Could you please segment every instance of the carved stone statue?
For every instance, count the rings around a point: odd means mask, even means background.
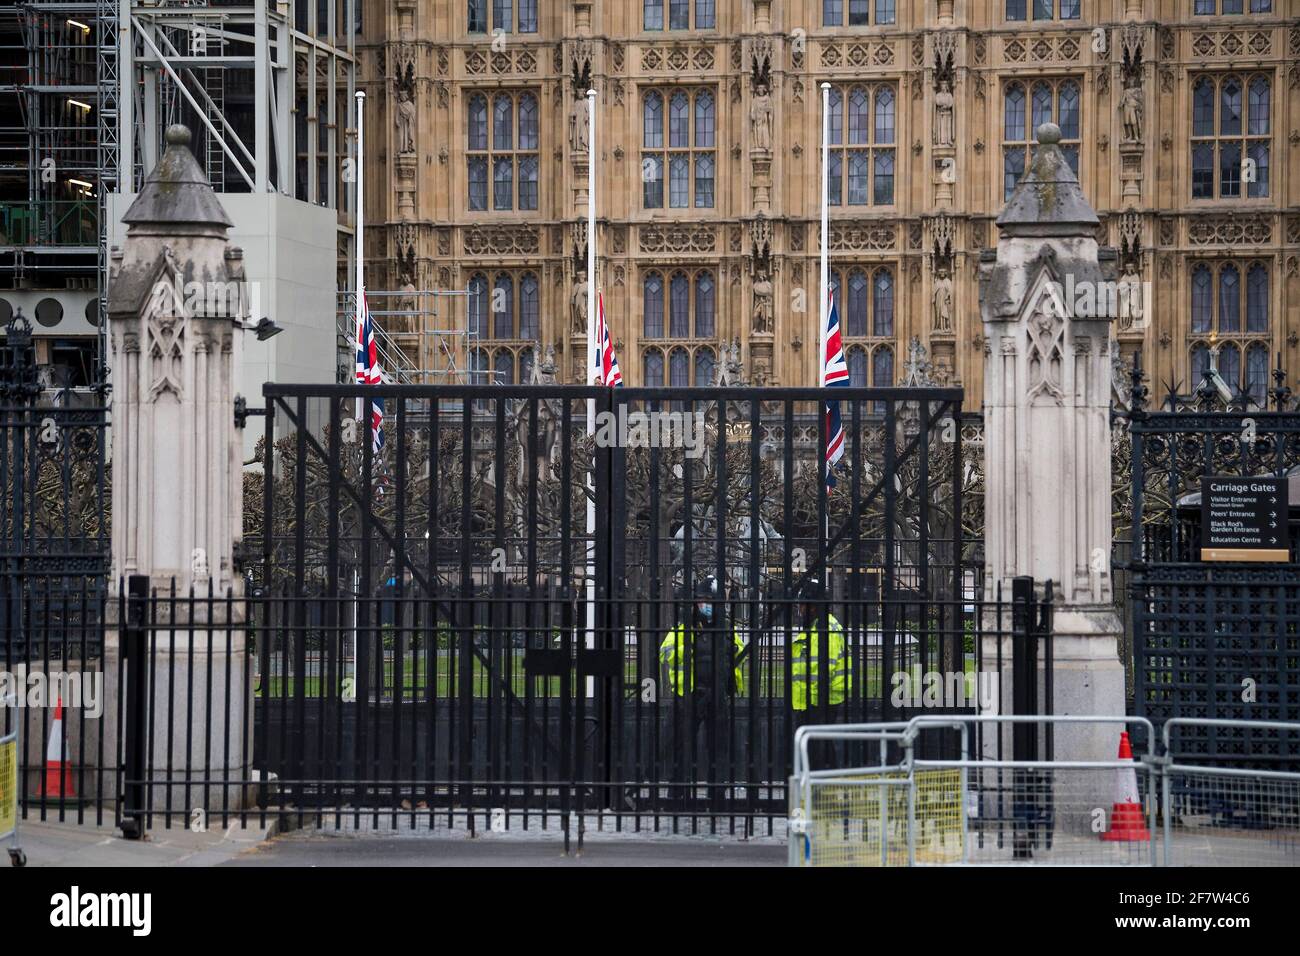
[[[1134,257],[1127,257],[1124,262],[1122,274],[1117,284],[1117,303],[1120,330],[1125,331],[1132,330],[1136,322],[1139,328],[1143,328],[1143,298],[1142,281],[1138,264]]]
[[[410,90],[403,87],[398,90],[398,101],[395,120],[398,132],[398,153],[415,153],[415,129],[416,107],[411,95]]]
[[[772,302],[773,286],[766,268],[760,267],[753,284],[753,294],[754,300],[752,316],[752,332],[760,334],[770,334],[773,330],[772,324],[773,318],[773,307]]]
[[[585,333],[587,329],[588,317],[588,285],[584,275],[575,285],[571,300],[571,309],[574,333]]]
[[[570,146],[574,157],[585,157],[589,150],[589,121],[587,97],[579,96],[573,101],[568,118],[568,131]]]
[[[944,264],[939,264],[934,281],[933,298],[933,330],[937,332],[952,332],[953,328],[954,298],[954,289],[948,266]]]
[[[766,84],[760,84],[756,89],[755,95],[751,107],[750,116],[753,148],[768,151],[772,149],[772,133],[773,107],[769,89]]]
[[[1125,89],[1120,101],[1120,108],[1123,124],[1125,142],[1141,142],[1142,136],[1143,106],[1141,88],[1137,86],[1130,86]]]
[[[952,147],[955,141],[954,107],[955,101],[948,80],[943,80],[935,96],[935,145],[943,147]]]

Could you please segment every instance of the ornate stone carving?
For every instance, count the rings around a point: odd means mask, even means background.
[[[1257,214],[1243,215],[1227,214],[1196,217],[1189,222],[1188,241],[1194,245],[1224,244],[1229,245],[1266,243],[1272,240],[1271,217]]]
[[[1062,382],[1064,319],[1052,309],[1041,309],[1029,319],[1028,368],[1028,395],[1031,401],[1047,395],[1059,405],[1064,397]]]
[[[639,243],[642,252],[712,252],[716,245],[716,233],[712,226],[681,223],[672,224],[649,224],[639,228]]]
[[[464,233],[464,251],[466,256],[537,255],[540,249],[540,237],[537,227],[521,225],[473,225]]]
[[[897,229],[894,224],[869,221],[841,221],[832,223],[830,229],[830,248],[837,251],[855,251],[895,249],[897,242]]]

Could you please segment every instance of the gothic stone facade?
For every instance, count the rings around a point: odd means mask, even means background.
[[[471,325],[476,335],[462,365],[498,381],[527,379],[535,357],[554,347],[561,380],[573,380],[582,360],[587,136],[580,99],[589,86],[598,91],[599,279],[618,356],[630,384],[708,382],[720,364],[741,360],[747,382],[794,385],[815,381],[821,83],[832,83],[835,109],[830,247],[854,382],[896,381],[913,336],[927,347],[936,379],[966,386],[968,407],[979,408],[984,349],[976,275],[979,253],[996,243],[994,223],[1041,121],[1052,119],[1100,222],[1098,240],[1120,249],[1121,271],[1150,285],[1149,309],[1115,325],[1125,355],[1140,348],[1156,382],[1187,382],[1214,351],[1219,369],[1259,389],[1275,355],[1295,370],[1300,319],[1300,20],[1289,0],[569,0],[385,0],[367,5],[360,41],[362,83],[368,97],[367,268],[371,288],[469,289],[469,298],[449,299],[438,322]],[[408,352],[423,342],[422,366],[435,367],[436,341],[407,335]]]

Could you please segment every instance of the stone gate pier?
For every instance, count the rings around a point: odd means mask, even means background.
[[[1008,599],[1016,576],[1032,576],[1040,595],[1045,581],[1053,582],[1054,713],[1076,715],[1124,715],[1124,673],[1117,651],[1122,623],[1114,603],[1110,567],[1112,528],[1110,410],[1113,311],[1106,296],[1116,277],[1116,251],[1097,247],[1098,220],[1058,145],[1059,127],[1043,124],[1031,164],[996,223],[1001,231],[997,247],[981,254],[979,280],[985,338],[986,597],[992,600],[999,585]],[[1055,730],[1055,757],[1060,760],[1114,759],[1120,727],[1067,725]],[[1001,676],[1003,714],[1011,712],[1010,664]],[[992,638],[984,649],[986,662],[997,651]],[[1009,638],[1002,648],[1004,662],[1012,658]],[[1097,805],[1110,809],[1109,790]],[[1039,648],[1039,680],[1044,654]]]
[[[152,779],[161,780],[170,766],[204,778],[210,787],[191,787],[187,805],[181,788],[171,787],[171,808],[188,813],[199,807],[239,806],[239,791],[222,791],[222,782],[250,779],[252,702],[244,694],[246,659],[242,578],[234,563],[242,525],[241,438],[234,424],[234,402],[248,298],[240,250],[228,244],[229,219],[189,148],[190,131],[175,125],[166,132],[166,151],[122,221],[128,226],[124,245],[112,251],[108,300],[112,394],[112,591],[134,576],[144,576],[157,599],[151,603],[146,646],[152,671],[147,693]],[[116,723],[124,609],[114,602],[106,637],[105,662],[111,686],[109,711]],[[155,785],[150,796],[155,810],[167,803],[167,788]]]

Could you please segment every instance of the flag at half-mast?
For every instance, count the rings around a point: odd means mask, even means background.
[[[824,350],[822,358],[821,383],[823,387],[849,387],[850,377],[843,348],[834,291],[829,293],[829,305]],[[839,400],[825,401],[826,437],[826,477],[828,488],[834,486],[833,467],[843,457],[845,438]]]
[[[595,339],[598,358],[593,363],[593,376],[598,384],[608,387],[623,386],[622,378],[610,337],[603,306],[603,293],[598,293],[597,306],[597,319]]]
[[[363,289],[360,293],[357,328],[356,357],[356,382],[361,385],[379,385],[383,382],[373,321]],[[374,397],[370,399],[371,405],[371,425],[373,432],[373,450],[377,455],[383,447],[384,439],[383,425],[384,405],[382,397]],[[364,414],[365,398],[360,396],[357,403],[357,415],[360,419]]]

